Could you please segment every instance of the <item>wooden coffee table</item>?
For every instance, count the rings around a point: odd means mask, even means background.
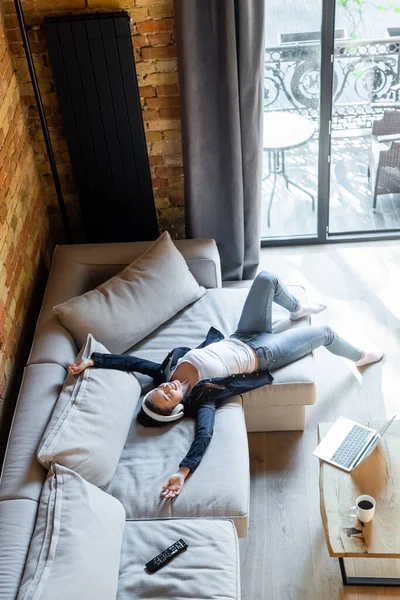
[[[400,577],[349,577],[346,572],[344,558],[375,558],[400,559],[400,421],[394,421],[378,446],[370,456],[350,473],[345,472],[320,460],[320,503],[321,513],[329,555],[333,557],[338,557],[344,585],[361,585],[400,586]],[[367,493],[376,499],[376,511],[372,521],[364,525],[357,518],[349,516],[348,509],[355,504],[356,497]],[[321,441],[333,423],[323,423],[318,425],[318,437]],[[366,425],[379,429],[384,423],[374,422]]]

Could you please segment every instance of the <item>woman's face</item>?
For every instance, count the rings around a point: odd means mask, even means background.
[[[159,408],[166,411],[171,410],[183,400],[184,395],[182,385],[178,379],[161,384],[150,393],[150,400]]]

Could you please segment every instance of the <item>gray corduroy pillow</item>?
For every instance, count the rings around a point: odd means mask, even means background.
[[[121,549],[125,523],[125,510],[118,500],[87,482],[77,474],[64,467],[53,464],[44,484],[40,500],[36,524],[30,546],[23,576],[16,600],[69,600],[81,598],[87,600],[115,600],[117,591]]]
[[[112,352],[121,353],[130,348],[171,318],[178,312],[204,295],[206,290],[196,280],[190,272],[185,260],[172,241],[169,234],[165,232],[137,259],[121,272],[93,290],[53,307],[63,325],[70,332],[79,348],[83,345],[87,335],[91,333]]]
[[[104,489],[109,483],[115,471],[128,434],[134,411],[141,393],[140,385],[134,374],[117,370],[88,368],[77,376],[67,374],[66,378],[50,419],[38,448],[37,459],[48,469],[53,461],[75,471],[91,483]],[[93,352],[108,353],[108,350],[89,335],[77,359],[90,357]]]

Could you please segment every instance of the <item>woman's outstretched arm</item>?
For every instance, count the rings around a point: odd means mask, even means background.
[[[196,469],[200,463],[213,435],[216,408],[214,402],[211,401],[199,407],[197,414],[196,431],[196,435],[186,456],[180,463],[178,471],[170,476],[162,487],[161,495],[167,498],[173,498],[180,494],[183,487],[186,477]]]
[[[69,374],[77,375],[85,369],[89,367],[113,369],[125,371],[133,371],[147,375],[153,378],[160,373],[160,364],[133,356],[129,355],[107,354],[93,352],[90,358],[84,358],[69,365],[68,370]]]

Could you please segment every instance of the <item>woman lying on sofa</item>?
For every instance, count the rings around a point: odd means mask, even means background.
[[[139,372],[151,376],[156,387],[143,398],[141,410],[138,415],[139,422],[145,426],[162,426],[177,420],[184,416],[196,417],[196,436],[187,455],[180,463],[178,471],[169,477],[163,487],[162,497],[175,498],[182,490],[186,476],[197,468],[212,437],[216,410],[223,400],[273,382],[270,370],[279,368],[299,359],[320,346],[325,346],[331,353],[351,359],[358,367],[379,361],[384,353],[377,349],[362,351],[342,339],[328,326],[296,328],[280,333],[272,333],[272,305],[273,301],[289,311],[289,318],[294,321],[309,315],[318,313],[325,309],[325,305],[315,304],[301,306],[297,298],[290,293],[276,276],[267,272],[261,272],[254,281],[248,295],[235,333],[226,338],[212,326],[203,344],[195,349],[179,347],[171,351],[161,365],[132,356],[94,353],[91,358],[85,358],[69,365],[69,373],[76,375],[88,367],[97,367]]]

